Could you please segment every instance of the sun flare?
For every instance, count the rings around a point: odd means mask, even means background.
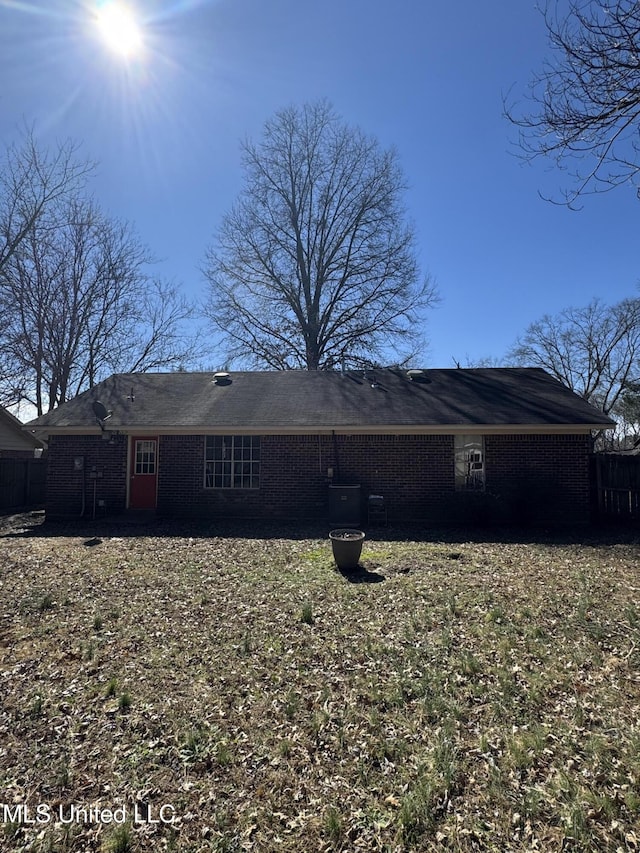
[[[143,45],[142,32],[133,12],[130,7],[117,0],[108,0],[101,4],[97,12],[96,21],[101,38],[111,51],[125,58],[132,58],[140,54]]]

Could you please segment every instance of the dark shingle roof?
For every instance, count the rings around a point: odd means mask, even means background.
[[[468,427],[521,425],[540,428],[570,425],[585,428],[608,428],[614,422],[539,368],[483,368],[479,369],[435,369],[422,371],[421,381],[411,380],[406,371],[394,369],[336,372],[283,371],[230,373],[230,384],[216,385],[212,373],[160,373],[115,375],[53,411],[31,422],[30,426],[58,431],[97,426],[92,403],[99,399],[113,415],[105,424],[111,430],[136,428],[178,430],[262,429],[275,431],[324,429],[410,427],[436,428],[442,426]]]

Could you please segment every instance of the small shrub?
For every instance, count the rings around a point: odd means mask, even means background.
[[[97,632],[101,631],[103,626],[103,620],[100,614],[95,614],[93,622],[93,631]]]
[[[112,698],[116,696],[118,683],[116,678],[112,677],[109,681],[104,695],[108,698]]]

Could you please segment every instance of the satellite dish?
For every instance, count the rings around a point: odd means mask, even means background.
[[[104,421],[110,417],[112,413],[107,410],[103,403],[99,401],[94,401],[92,406],[93,411],[96,417],[100,422]]]

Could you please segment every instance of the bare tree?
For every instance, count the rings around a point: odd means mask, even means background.
[[[530,325],[507,356],[515,363],[544,368],[574,391],[606,413],[615,415],[624,393],[628,391],[640,374],[640,299],[626,299],[610,307],[596,299],[583,308],[568,308],[554,316],[547,315]]]
[[[191,316],[191,309],[174,286],[154,280],[148,272],[151,259],[130,225],[106,217],[94,202],[82,196],[78,185],[71,185],[50,197],[6,253],[0,275],[0,398],[6,405],[28,401],[41,415],[113,372],[174,367],[191,360],[191,342],[182,332],[182,322]],[[26,198],[24,204],[18,196],[9,203],[13,210],[28,209],[33,198],[43,198],[40,171],[25,173],[24,182],[12,186]],[[75,174],[71,160],[64,166],[68,174]]]
[[[49,216],[60,201],[71,198],[83,188],[94,167],[90,161],[79,159],[77,146],[69,140],[60,144],[52,151],[46,151],[39,148],[31,129],[25,129],[19,143],[15,143],[7,148],[0,170],[0,277],[3,269],[35,226],[43,233],[50,227],[55,227]]]
[[[544,15],[553,56],[533,79],[530,86],[531,112],[520,113],[515,106],[506,106],[507,117],[521,128],[520,145],[525,157],[552,156],[561,168],[571,168],[572,187],[564,191],[564,202],[572,206],[582,194],[605,191],[636,178],[640,169],[640,141],[638,135],[640,128],[640,5],[634,0],[616,0],[612,2],[593,0],[572,0],[562,4],[563,14],[558,16],[558,2],[545,10]]]
[[[388,359],[389,353],[418,346],[423,325],[422,309],[435,301],[435,291],[428,279],[421,280],[414,250],[414,234],[405,220],[401,199],[405,184],[394,151],[382,151],[377,141],[347,126],[325,101],[279,112],[266,124],[261,142],[243,144],[244,187],[237,202],[220,226],[216,247],[208,252],[205,273],[211,285],[207,313],[229,346],[229,356],[247,359],[255,365],[276,368],[330,369],[340,364]]]

